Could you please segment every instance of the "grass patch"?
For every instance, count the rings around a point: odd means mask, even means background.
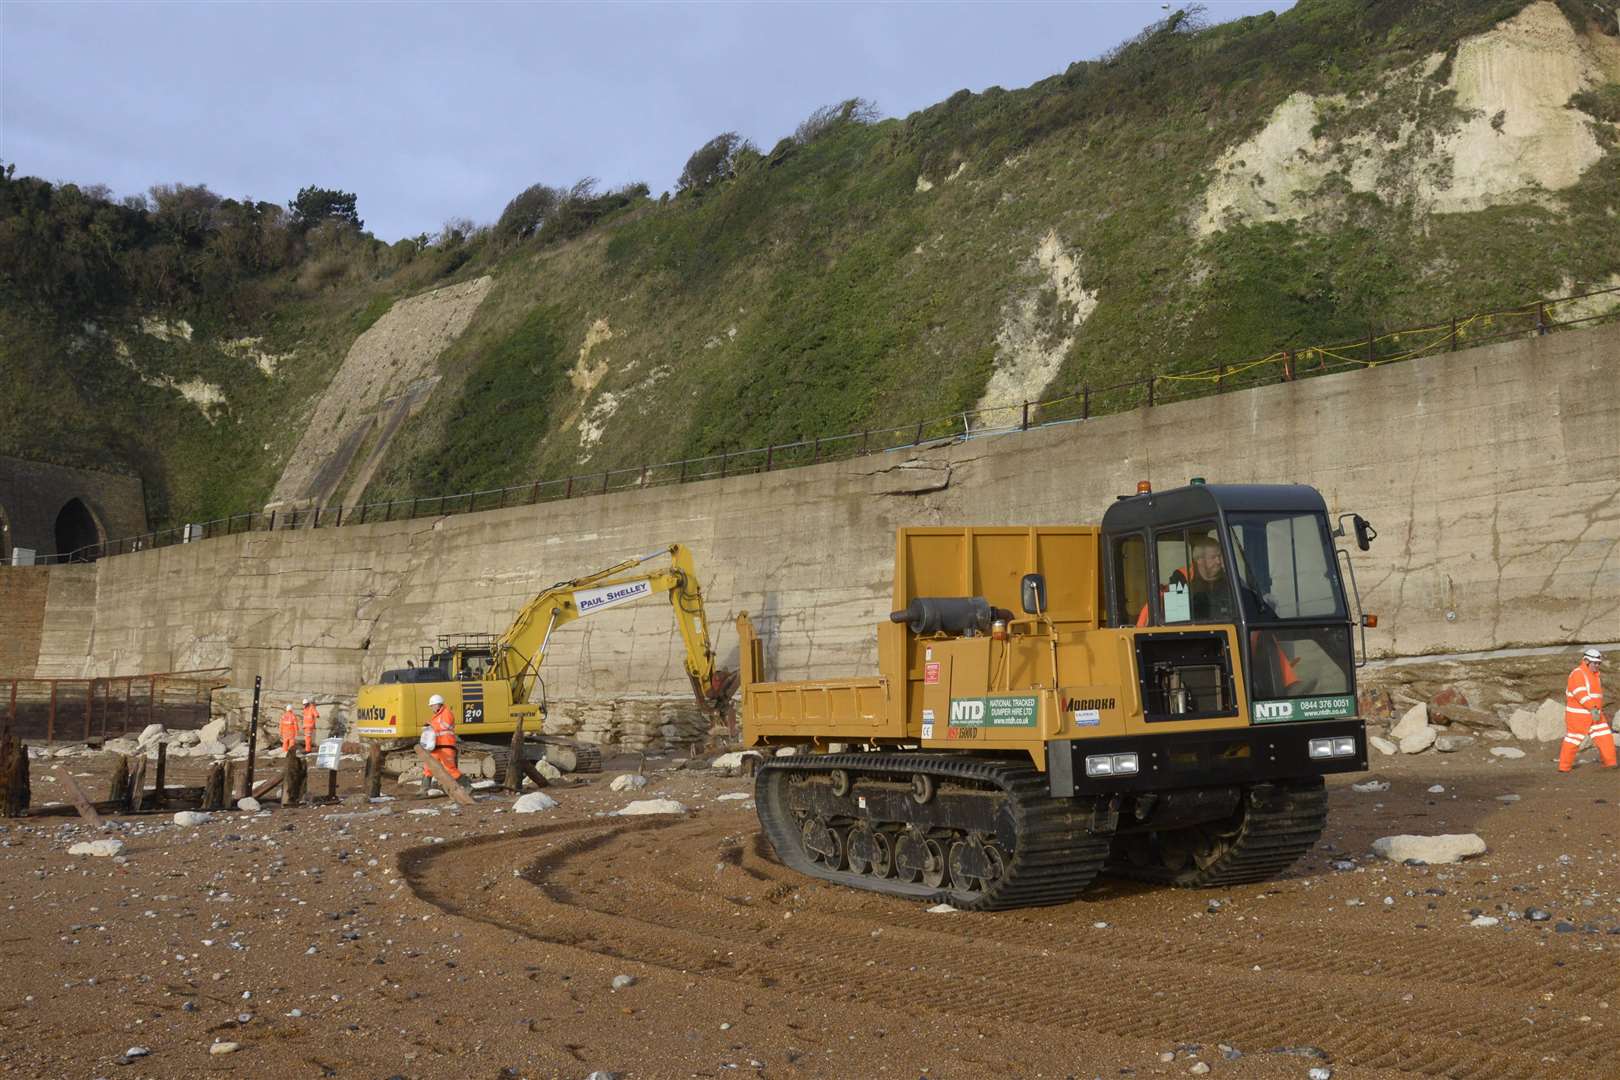
[[[555,311],[538,306],[471,370],[452,409],[431,422],[442,433],[438,444],[417,453],[408,468],[413,493],[437,495],[495,488],[511,483],[529,456],[537,434],[547,428],[556,391],[566,380],[566,363]]]

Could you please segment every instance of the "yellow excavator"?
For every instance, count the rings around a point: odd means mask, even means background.
[[[526,735],[545,746],[546,756],[574,772],[600,769],[600,752],[593,745],[541,735],[546,708],[540,671],[554,632],[565,624],[617,606],[660,594],[667,596],[684,644],[686,669],[698,707],[711,719],[711,734],[735,730],[731,699],[737,675],[717,667],[700,588],[690,552],[678,543],[581,577],[552,585],[527,602],[503,634],[441,634],[434,645],[421,647],[417,663],[382,672],[378,683],[360,688],[356,704],[356,732],[362,738],[387,741],[389,749],[405,749],[415,742],[429,716],[428,697],[440,694],[457,719],[457,737],[472,744],[483,743],[498,758],[505,755],[520,719]],[[645,570],[644,565],[665,555],[669,565]],[[528,700],[537,680],[541,686],[541,701]]]

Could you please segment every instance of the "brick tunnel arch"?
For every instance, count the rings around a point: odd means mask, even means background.
[[[102,544],[106,538],[104,529],[92,510],[81,499],[73,498],[66,502],[57,515],[54,527],[55,548],[57,555],[75,562],[92,562],[100,555],[95,546]]]

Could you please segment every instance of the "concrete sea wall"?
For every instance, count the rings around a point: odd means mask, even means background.
[[[39,673],[92,674],[230,666],[239,687],[261,674],[274,692],[340,698],[444,631],[500,631],[521,604],[546,585],[679,540],[694,550],[723,662],[736,665],[732,615],[748,609],[764,632],[769,672],[784,678],[832,677],[875,667],[874,625],[888,610],[894,529],[900,525],[1094,522],[1112,499],[1147,478],[1163,489],[1201,475],[1213,482],[1304,482],[1320,488],[1334,513],[1357,511],[1375,523],[1380,539],[1355,561],[1365,605],[1381,619],[1368,641],[1376,655],[1411,655],[1620,638],[1620,326],[1608,326],[1171,405],[1019,434],[995,436],[807,468],[453,517],[289,533],[245,534],[107,559],[93,567],[94,581],[52,582],[40,640]],[[544,672],[548,696],[577,720],[582,702],[671,699],[686,694],[677,638],[667,609],[649,601],[604,612],[557,632]],[[588,733],[600,739],[630,730],[598,707]]]

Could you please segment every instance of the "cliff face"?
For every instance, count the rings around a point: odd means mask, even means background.
[[[1224,363],[1620,281],[1620,39],[1604,6],[1573,0],[1450,5],[1306,0],[1287,13],[1198,29],[1176,16],[1112,55],[1017,91],[962,92],[913,116],[870,124],[851,117],[738,162],[729,179],[667,200],[626,195],[569,238],[449,234],[425,250],[328,248],[241,289],[259,289],[247,315],[161,309],[42,321],[0,305],[0,379],[40,420],[0,417],[0,451],[136,469],[146,478],[158,521],[193,520],[248,508],[464,491],[872,428],[975,409],[1008,409],[1074,388]]]

